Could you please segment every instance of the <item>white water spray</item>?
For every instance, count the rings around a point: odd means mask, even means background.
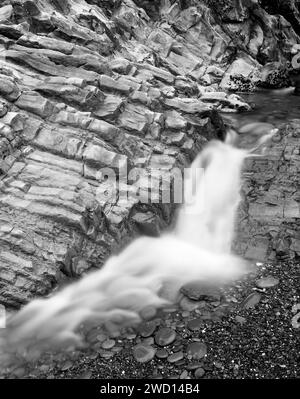
[[[243,161],[250,151],[235,148],[230,144],[233,140],[230,134],[226,143],[211,141],[192,164],[190,176],[186,179],[185,190],[194,191],[193,201],[183,205],[179,212],[178,219],[174,230],[158,238],[143,237],[136,240],[119,255],[111,257],[101,270],[92,273],[47,299],[34,300],[8,321],[7,328],[0,342],[0,350],[7,352],[29,353],[30,348],[41,350],[59,344],[79,343],[80,339],[76,332],[81,323],[93,320],[102,324],[109,323],[118,327],[135,324],[140,321],[140,312],[149,305],[158,308],[176,300],[180,286],[194,280],[201,280],[205,283],[214,284],[220,286],[242,276],[248,271],[247,262],[232,254],[230,250],[233,237],[236,211],[239,202],[240,178]],[[204,168],[204,173],[197,177],[194,172],[198,168]]]

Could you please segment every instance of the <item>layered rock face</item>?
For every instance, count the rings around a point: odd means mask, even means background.
[[[0,273],[0,303],[16,308],[36,295],[46,295],[66,277],[77,277],[87,270],[100,267],[109,255],[140,232],[155,235],[170,223],[174,205],[159,203],[162,190],[158,191],[158,203],[143,201],[147,193],[146,182],[151,169],[157,171],[156,180],[168,179],[173,167],[186,167],[207,140],[224,137],[224,127],[216,109],[232,112],[250,109],[237,95],[227,94],[221,90],[249,89],[262,79],[263,63],[285,60],[298,39],[291,25],[281,16],[270,16],[253,1],[238,1],[237,7],[228,7],[220,20],[212,11],[209,2],[175,1],[88,0],[5,0],[0,3]],[[112,199],[110,184],[102,168],[113,170],[121,183]],[[137,166],[141,172],[132,182],[120,178]]]
[[[299,193],[300,171],[300,152],[299,148],[300,130],[300,120],[293,120],[288,124],[281,127],[277,135],[273,139],[267,154],[263,157],[247,159],[244,175],[245,181],[243,189],[243,201],[241,206],[238,230],[238,239],[237,248],[238,252],[251,259],[266,260],[300,258],[300,197]]]

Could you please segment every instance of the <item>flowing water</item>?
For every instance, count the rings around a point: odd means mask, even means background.
[[[278,127],[281,123],[286,123],[290,120],[300,118],[300,97],[294,95],[294,88],[286,88],[288,89],[272,90],[263,90],[254,93],[241,95],[245,101],[254,106],[253,111],[237,114],[223,114],[224,119],[234,125],[234,126],[246,123],[259,122],[271,123]]]
[[[150,305],[158,308],[176,300],[180,286],[195,279],[220,286],[242,276],[248,270],[248,263],[232,254],[230,250],[233,236],[236,210],[240,200],[241,172],[244,159],[251,155],[249,151],[235,148],[236,138],[229,134],[226,143],[212,141],[197,157],[193,163],[185,183],[185,190],[194,191],[193,201],[186,203],[180,208],[175,229],[158,238],[143,237],[136,240],[118,255],[112,256],[102,269],[87,276],[57,293],[51,298],[33,301],[8,321],[8,325],[0,339],[0,349],[6,356],[16,352],[26,356],[32,348],[40,350],[59,344],[79,343],[78,328],[83,322],[93,320],[113,328],[138,323],[140,319],[140,313]],[[274,91],[244,96],[245,100],[257,103],[257,108],[246,114],[225,117],[230,124],[237,125],[247,122],[265,122],[277,125],[300,116],[300,100],[286,91]],[[265,142],[266,135],[258,140],[258,148]],[[199,175],[194,173],[198,168],[205,172]],[[255,125],[249,125],[248,132]]]

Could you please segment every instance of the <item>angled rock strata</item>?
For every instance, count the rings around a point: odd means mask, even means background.
[[[3,0],[0,6],[0,303],[16,308],[38,295],[46,295],[67,278],[79,276],[92,268],[100,268],[107,257],[139,233],[155,235],[170,223],[175,205],[158,201],[164,193],[159,181],[169,178],[173,167],[183,169],[201,149],[206,140],[224,137],[224,125],[216,110],[227,112],[248,110],[249,106],[237,95],[222,91],[253,88],[263,77],[264,64],[275,61],[284,62],[299,39],[290,24],[281,16],[271,16],[254,2],[239,1],[238,7],[228,9],[222,18],[213,13],[208,2],[176,1],[86,0]],[[146,201],[148,192],[147,184],[150,168],[157,171],[157,203]],[[118,189],[112,190],[104,168],[115,171]],[[139,168],[139,175],[134,178],[122,180],[134,168]]]

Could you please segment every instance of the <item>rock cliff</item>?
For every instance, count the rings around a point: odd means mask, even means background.
[[[9,307],[18,307],[37,295],[46,295],[65,279],[77,277],[88,270],[99,267],[111,253],[140,233],[156,235],[171,222],[174,205],[142,201],[147,191],[146,183],[151,168],[158,170],[157,181],[167,178],[172,167],[186,167],[207,140],[224,137],[224,125],[217,111],[233,112],[247,110],[250,106],[230,91],[254,90],[257,85],[272,87],[286,84],[285,65],[291,59],[292,49],[300,42],[296,33],[298,25],[284,18],[285,13],[269,15],[267,5],[248,0],[221,1],[63,0],[1,0],[0,8],[0,302]],[[135,167],[140,167],[140,175],[135,179],[120,184],[113,199],[103,168],[115,170],[118,179]],[[250,205],[251,216],[260,212],[259,204]],[[129,193],[124,201],[123,190]]]

